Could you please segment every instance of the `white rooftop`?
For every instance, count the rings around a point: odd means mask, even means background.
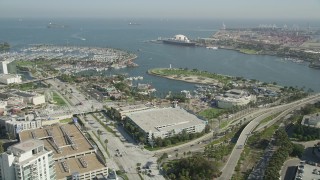
[[[134,112],[127,114],[127,116],[146,132],[151,131],[155,132],[156,131],[168,131],[182,128],[200,124],[204,123],[206,122],[200,119],[196,116],[187,112],[186,110],[179,108],[152,108],[154,109],[149,109],[142,111]]]
[[[121,112],[122,111],[126,111],[137,110],[149,108],[145,105],[143,104],[139,104],[137,105],[133,105],[120,107]]]

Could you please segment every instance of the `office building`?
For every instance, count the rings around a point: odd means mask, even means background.
[[[9,84],[17,83],[21,83],[22,82],[21,77],[20,75],[8,74],[0,74],[0,83],[8,85]]]
[[[6,61],[1,61],[0,64],[0,68],[1,74],[8,74],[8,71],[7,64],[10,62]]]
[[[42,120],[40,117],[33,113],[29,113],[31,114],[26,114],[21,116],[15,115],[9,115],[0,117],[0,125],[5,127],[5,128],[8,133],[14,137],[16,137],[20,132],[25,130],[36,129],[42,127]]]

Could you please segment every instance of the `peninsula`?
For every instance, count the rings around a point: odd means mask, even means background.
[[[210,73],[205,71],[201,71],[197,69],[194,69],[190,70],[186,68],[185,69],[179,68],[181,69],[173,68],[154,68],[156,69],[152,69],[148,70],[148,73],[154,75],[164,77],[170,79],[200,84],[209,84],[213,85],[222,86],[232,80],[232,77],[228,76],[218,75],[220,74]]]
[[[221,48],[222,49],[227,49],[236,50],[242,53],[248,54],[259,55],[273,55],[285,58],[291,60],[295,62],[306,61],[311,63],[310,67],[315,67],[314,64],[318,64],[320,60],[320,41],[315,38],[319,31],[303,30],[295,28],[289,28],[285,26],[281,28],[274,25],[272,26],[260,25],[259,27],[251,28],[223,28],[218,31],[209,38],[202,38],[197,41],[198,46],[212,47],[212,46]]]

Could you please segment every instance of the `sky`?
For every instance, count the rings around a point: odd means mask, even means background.
[[[198,18],[215,19],[233,19],[237,18],[254,19],[320,19],[320,0],[0,0],[0,17],[12,17],[16,18],[39,17],[49,18],[58,17],[69,17],[90,18],[94,17],[103,18],[190,18],[194,19]]]

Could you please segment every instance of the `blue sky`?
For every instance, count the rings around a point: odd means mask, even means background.
[[[261,18],[276,19],[320,19],[320,0],[156,0],[81,0],[0,0],[0,17],[15,17],[19,18],[30,17],[88,17],[123,18],[208,18],[217,19],[244,18],[257,19]]]

